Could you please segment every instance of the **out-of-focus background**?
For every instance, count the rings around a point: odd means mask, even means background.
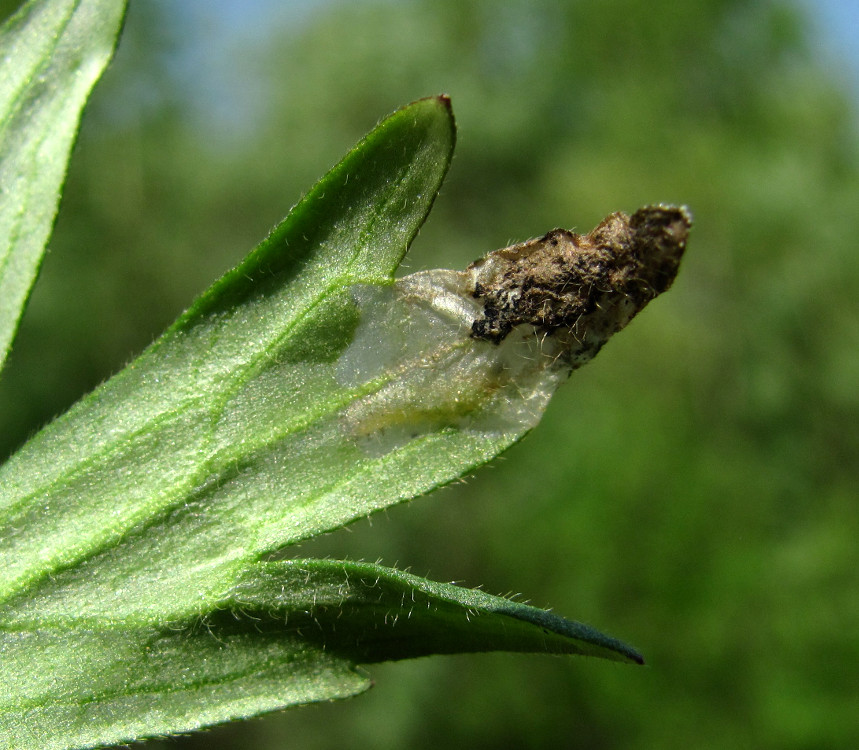
[[[484,0],[248,0],[132,0],[120,50],[87,110],[54,237],[0,387],[0,455],[6,456],[38,427],[131,359],[214,279],[241,259],[314,181],[384,115],[419,96],[449,92],[459,124],[459,141],[449,178],[403,269],[461,266],[490,250],[561,226],[588,232],[605,214],[654,202],[686,202],[697,219],[678,282],[557,394],[538,430],[466,482],[304,546],[296,554],[378,559],[438,579],[523,595],[533,603],[597,626],[640,647],[650,666],[520,655],[443,657],[372,667],[376,689],[352,701],[296,709],[145,748],[480,748],[859,748],[859,75],[848,35],[859,28],[855,3],[769,0]]]

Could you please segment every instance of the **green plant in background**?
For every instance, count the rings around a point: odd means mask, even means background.
[[[84,747],[185,730],[299,703],[354,695],[370,685],[355,665],[437,653],[503,650],[592,655],[639,663],[637,651],[586,626],[507,599],[430,581],[376,564],[273,557],[298,542],[446,484],[492,459],[534,427],[556,387],[674,279],[690,225],[686,210],[659,206],[611,216],[586,237],[557,229],[540,239],[494,252],[462,272],[424,271],[394,282],[393,274],[423,222],[447,171],[454,143],[454,123],[447,98],[416,101],[382,122],[315,186],[244,262],[211,287],[167,332],[128,367],[34,437],[0,469],[0,676],[0,744],[17,748]],[[0,278],[4,295],[2,332],[10,340],[51,227],[68,154],[84,99],[111,54],[125,8],[122,2],[28,2],[4,28],[2,228],[7,243]]]

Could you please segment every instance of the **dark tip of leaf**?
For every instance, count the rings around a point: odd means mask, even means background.
[[[607,635],[585,624],[564,618],[549,611],[510,601],[509,606],[502,606],[495,609],[496,613],[506,615],[530,623],[538,625],[546,632],[574,639],[583,645],[582,654],[588,654],[587,644],[596,647],[594,655],[611,658],[609,654],[614,653],[622,660],[641,665],[645,664],[644,658],[638,651],[622,641]]]

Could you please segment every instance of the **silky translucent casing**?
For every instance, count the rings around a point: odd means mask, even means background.
[[[343,427],[352,436],[363,439],[374,451],[385,451],[424,433],[449,427],[464,430],[505,433],[525,431],[536,424],[556,387],[566,378],[570,368],[559,360],[560,347],[553,338],[539,335],[531,325],[522,325],[498,344],[472,337],[471,326],[483,307],[468,291],[472,276],[467,272],[435,270],[416,273],[397,281],[393,286],[357,286],[353,291],[361,316],[353,341],[337,362],[337,379],[345,388],[379,380],[380,389],[352,403],[344,412]]]

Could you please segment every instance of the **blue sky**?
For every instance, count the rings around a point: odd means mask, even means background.
[[[810,9],[813,16],[817,19],[822,32],[819,40],[820,48],[819,53],[823,59],[832,64],[844,63],[849,67],[841,73],[850,79],[851,87],[859,101],[859,0],[804,0],[804,4]]]
[[[260,106],[262,92],[255,90],[253,81],[236,78],[236,71],[230,62],[239,51],[253,46],[255,38],[269,33],[272,28],[296,32],[316,10],[337,0],[198,0],[188,0],[175,6],[171,0],[162,0],[176,15],[176,23],[189,30],[188,41],[178,52],[176,73],[188,83],[190,105],[196,103],[210,127],[222,126],[228,133],[235,125],[235,120],[245,114]],[[859,113],[859,0],[792,0],[809,8],[817,42],[817,56],[836,79],[840,78],[853,94],[855,111]],[[769,0],[753,0],[763,3]]]
[[[252,13],[248,13],[248,0],[220,0],[216,3],[198,1],[184,3],[177,11],[209,31],[228,29],[234,35],[251,37],[260,30],[256,26],[256,19],[267,18],[266,27],[281,26],[285,28],[298,26],[320,6],[329,4],[332,0],[255,0],[251,3]],[[821,57],[834,64],[841,62],[849,67],[844,71],[851,79],[859,98],[859,0],[794,0],[808,7],[822,32],[819,39]]]

